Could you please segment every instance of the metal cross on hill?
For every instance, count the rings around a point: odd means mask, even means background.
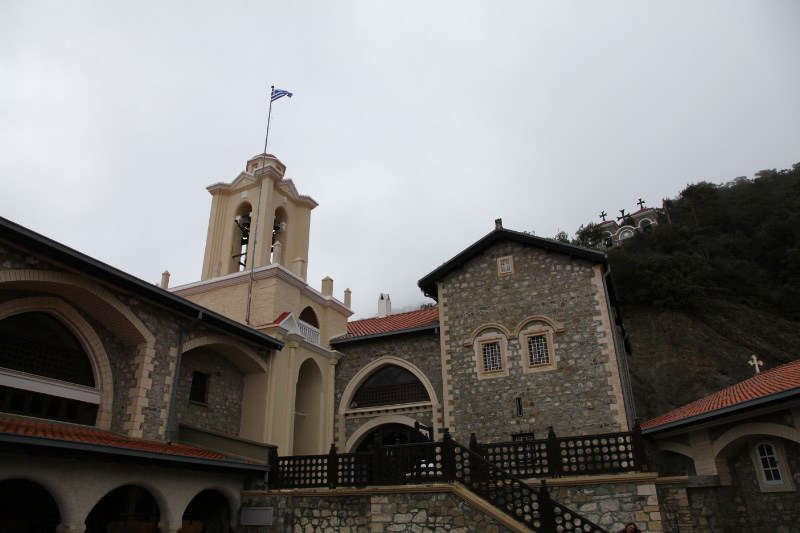
[[[640,209],[643,209],[644,207],[645,201],[641,198],[638,199],[640,200],[636,203],[639,205]]]
[[[624,209],[620,210],[621,216],[616,218],[618,219],[616,220],[624,220],[628,217],[627,216]]]
[[[605,221],[606,219],[607,213],[604,211],[602,211],[600,215],[600,216],[602,219],[602,221]]]
[[[756,374],[760,373],[760,371],[759,367],[764,365],[763,361],[759,360],[755,354],[753,354],[748,362],[751,366],[754,366],[755,372]]]

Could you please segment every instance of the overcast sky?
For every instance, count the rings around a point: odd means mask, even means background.
[[[264,146],[270,85],[295,93],[274,103],[269,148],[287,167],[287,177],[321,205],[312,212],[309,282],[319,290],[322,277],[332,276],[337,299],[350,287],[356,319],[375,315],[379,293],[390,293],[395,310],[425,302],[416,281],[494,228],[494,220],[502,217],[505,227],[548,237],[598,219],[599,212],[633,211],[640,196],[652,207],[696,181],[724,182],[768,168],[788,168],[800,159],[800,11],[799,1],[575,2],[443,1],[227,2],[0,0],[0,215],[154,284],[166,268],[172,273],[171,287],[200,278],[211,198],[205,186],[234,179]]]

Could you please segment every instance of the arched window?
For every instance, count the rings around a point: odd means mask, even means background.
[[[316,344],[320,344],[320,335],[319,322],[316,314],[311,307],[307,307],[300,313],[298,325],[304,337],[310,342]]]
[[[86,393],[95,387],[95,377],[90,360],[77,338],[67,327],[50,314],[42,312],[31,312],[10,316],[0,321],[0,411],[91,425],[95,423],[98,405],[94,401],[86,402],[95,395]]]
[[[785,480],[782,472],[779,458],[775,447],[773,443],[769,441],[761,441],[756,444],[755,449],[764,486],[768,487],[785,486]]]
[[[399,366],[393,365],[386,365],[367,378],[356,393],[350,407],[355,408],[379,406],[431,401],[423,383],[411,372]]]

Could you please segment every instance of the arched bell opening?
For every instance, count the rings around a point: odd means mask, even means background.
[[[234,214],[234,225],[232,229],[232,250],[228,273],[233,273],[244,270],[250,266],[248,254],[248,248],[250,241],[250,232],[252,220],[252,207],[249,202],[242,202],[236,210]]]
[[[272,246],[270,260],[270,264],[278,263],[285,267],[289,265],[292,258],[288,258],[287,254],[290,243],[288,242],[289,220],[287,211],[282,207],[278,207],[275,211],[273,218],[272,237]],[[276,257],[274,245],[280,241],[282,248],[282,253],[280,257]]]

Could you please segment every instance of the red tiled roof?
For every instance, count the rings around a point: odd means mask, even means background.
[[[760,373],[744,381],[650,420],[642,424],[642,429],[647,429],[705,414],[724,408],[766,397],[772,394],[781,392],[800,387],[800,359]]]
[[[88,427],[84,428],[60,425],[59,424],[0,417],[0,433],[5,433],[61,440],[126,449],[216,460],[234,461],[255,464],[259,463],[238,459],[186,444],[157,442],[131,438]]]
[[[438,325],[439,315],[438,307],[425,309],[404,313],[396,314],[381,318],[371,318],[349,322],[347,325],[348,333],[338,339],[349,339],[364,336],[394,332],[421,327],[434,325]]]

